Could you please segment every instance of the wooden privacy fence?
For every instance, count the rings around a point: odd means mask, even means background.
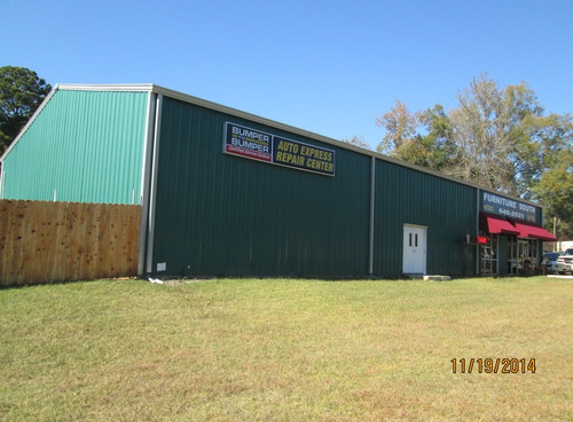
[[[136,205],[121,205],[30,201],[16,200],[0,200],[0,286],[37,284],[51,281],[80,280],[137,275],[141,207]]]

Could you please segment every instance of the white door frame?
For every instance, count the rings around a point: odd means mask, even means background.
[[[403,274],[426,274],[427,264],[427,226],[418,225],[405,223],[403,227]]]

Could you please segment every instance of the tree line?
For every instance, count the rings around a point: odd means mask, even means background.
[[[562,239],[573,239],[573,122],[571,114],[546,114],[534,91],[524,82],[502,88],[485,73],[472,80],[469,87],[463,89],[457,96],[457,108],[447,111],[439,103],[429,109],[413,112],[400,100],[387,112],[376,119],[376,124],[384,130],[384,135],[376,149],[380,153],[515,196],[540,203],[545,206],[546,227],[552,230],[556,221],[557,235]],[[361,147],[369,147],[362,138],[354,137],[345,141]]]

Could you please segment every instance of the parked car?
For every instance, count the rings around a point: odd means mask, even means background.
[[[560,274],[564,274],[569,273],[573,275],[573,248],[571,248],[566,250],[563,254],[558,257],[556,262],[557,264],[557,272]]]
[[[544,269],[545,274],[555,274],[557,271],[557,258],[562,254],[559,252],[552,252],[548,253],[544,253],[542,262],[541,263],[543,271]]]

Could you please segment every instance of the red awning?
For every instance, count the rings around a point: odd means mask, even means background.
[[[557,238],[551,233],[545,229],[539,226],[534,225],[515,222],[515,226],[519,231],[519,237],[524,238],[533,238],[546,241],[557,241]]]
[[[487,232],[491,234],[500,234],[517,235],[521,232],[517,228],[508,221],[491,215],[484,214],[485,220],[487,227]]]

